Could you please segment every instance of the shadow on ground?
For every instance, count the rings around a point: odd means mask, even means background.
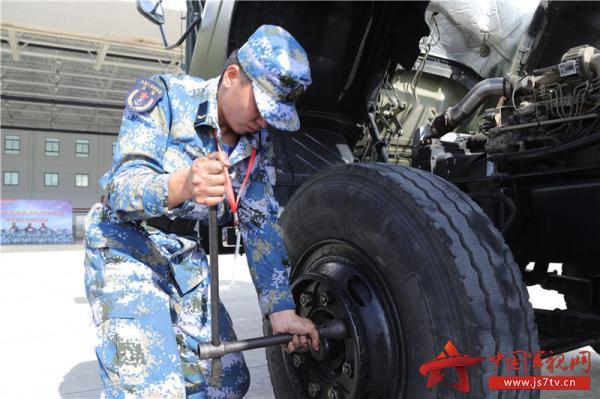
[[[63,377],[63,380],[59,386],[58,390],[61,397],[70,399],[74,398],[83,399],[95,399],[100,398],[102,382],[99,376],[97,360],[93,360],[77,364]],[[82,391],[80,387],[87,387],[88,389]],[[96,386],[96,390],[92,388]]]

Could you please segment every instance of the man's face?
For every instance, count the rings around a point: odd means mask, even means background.
[[[222,73],[224,74],[218,94],[219,118],[224,118],[224,122],[234,131],[240,134],[253,133],[261,129],[267,127],[267,123],[261,115],[258,109],[255,101],[251,81],[243,75],[239,67],[235,65],[231,65]]]

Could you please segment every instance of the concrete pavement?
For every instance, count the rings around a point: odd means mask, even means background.
[[[100,397],[101,387],[94,351],[94,329],[83,285],[83,252],[81,244],[68,245],[26,246],[3,246],[0,255],[0,262],[2,273],[0,280],[0,317],[3,326],[0,331],[0,349],[3,359],[0,363],[0,398],[42,398],[95,399]],[[234,322],[236,332],[239,339],[262,336],[261,316],[255,291],[243,256],[235,271],[235,284],[229,287],[233,264],[233,255],[220,256],[221,274],[221,297]],[[255,399],[274,399],[263,348],[245,352],[245,358],[251,374],[251,386],[246,398]]]

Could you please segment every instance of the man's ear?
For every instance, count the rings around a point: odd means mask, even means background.
[[[241,71],[239,66],[234,64],[228,66],[223,73],[223,84],[228,88],[232,86],[235,80],[239,79]]]

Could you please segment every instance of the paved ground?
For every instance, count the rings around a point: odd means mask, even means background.
[[[0,367],[0,398],[99,398],[101,386],[93,349],[93,326],[83,287],[83,252],[80,245],[6,246],[0,248],[0,262],[2,273],[0,281],[0,318],[3,326],[0,330],[0,353],[3,357]],[[234,321],[239,339],[261,336],[260,314],[254,289],[244,260],[237,266],[234,275],[236,281],[234,287],[229,287],[232,270],[232,256],[222,256],[219,261],[222,266],[222,297]],[[252,399],[265,399],[274,398],[268,374],[264,350],[255,350],[244,353],[251,372],[251,389],[246,397]],[[593,391],[544,391],[542,399],[577,398],[600,398],[600,356],[594,354],[592,376]],[[561,296],[553,293],[546,293],[534,286],[534,306],[551,309],[565,306]]]
[[[25,247],[3,246],[0,255],[2,274],[0,281],[0,318],[4,327],[0,330],[0,349],[3,359],[0,363],[0,398],[45,398],[94,399],[100,397],[101,385],[93,348],[94,340],[90,309],[85,296],[83,284],[83,252],[80,245],[56,245]],[[222,299],[232,318],[239,339],[255,337],[262,335],[261,317],[256,296],[244,258],[236,268],[234,286],[229,288],[234,256],[220,256],[222,285],[221,290]],[[274,398],[269,377],[263,348],[245,352],[245,358],[251,374],[251,388],[246,398],[263,399]]]

